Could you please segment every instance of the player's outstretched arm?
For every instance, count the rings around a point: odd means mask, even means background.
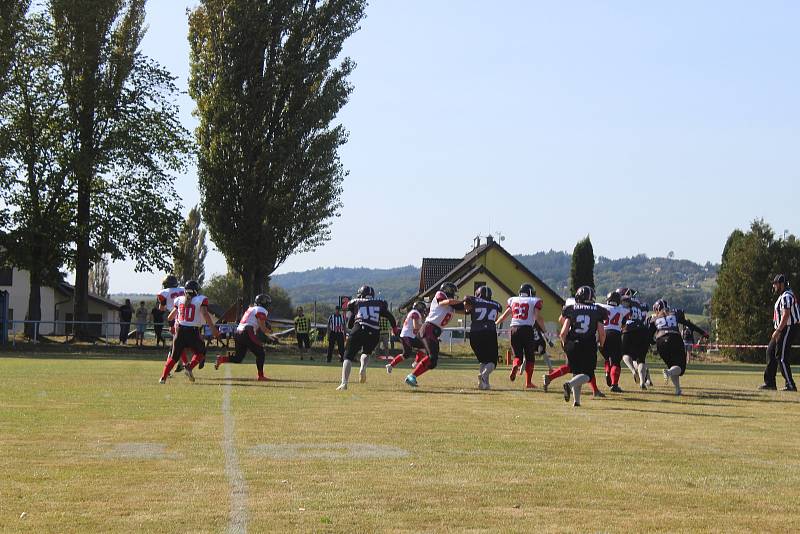
[[[219,337],[219,331],[210,314],[206,305],[201,306],[201,311],[206,322],[212,330],[212,335],[215,339]]]
[[[503,312],[496,320],[495,323],[499,327],[508,316],[511,312],[511,308],[509,305]]]

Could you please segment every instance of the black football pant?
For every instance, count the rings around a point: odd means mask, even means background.
[[[764,383],[769,386],[776,386],[776,378],[777,370],[779,367],[787,387],[796,388],[790,367],[791,346],[800,327],[799,325],[792,325],[785,328],[777,341],[771,341],[768,346],[767,351],[767,366],[764,372]]]
[[[343,358],[345,341],[343,332],[329,332],[328,337],[328,341],[327,362],[331,362],[334,348],[334,345],[336,345],[338,354],[339,354],[340,362]]]

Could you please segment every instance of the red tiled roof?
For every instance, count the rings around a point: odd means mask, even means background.
[[[420,274],[420,282],[419,293],[424,292],[450,272],[464,260],[460,259],[439,258],[423,258]]]

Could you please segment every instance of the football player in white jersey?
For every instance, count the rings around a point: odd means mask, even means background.
[[[162,280],[162,289],[156,296],[158,306],[160,311],[170,313],[174,307],[174,302],[177,297],[184,295],[184,288],[179,286],[178,280],[175,275],[169,274]],[[181,372],[183,368],[188,362],[186,355],[182,353],[176,368],[176,372]],[[174,337],[175,333],[174,324],[174,320],[168,322],[170,334]],[[171,351],[166,354],[168,359]]]
[[[268,315],[268,309],[272,301],[268,294],[260,294],[255,297],[253,305],[248,308],[243,315],[234,333],[235,351],[234,356],[218,355],[214,366],[217,370],[222,364],[230,362],[235,363],[241,363],[249,350],[256,356],[257,381],[266,381],[264,374],[265,353],[262,342],[256,334],[261,331],[264,335],[268,335],[272,332],[267,323]]]
[[[420,330],[423,324],[424,318],[427,313],[427,306],[423,301],[418,301],[413,304],[412,308],[407,315],[404,321],[400,335],[401,342],[403,347],[403,353],[396,355],[386,366],[387,373],[391,373],[394,367],[406,359],[410,358],[412,354],[416,351],[415,359],[411,368],[415,368],[417,364],[425,355],[424,346],[419,336]]]
[[[205,356],[206,347],[202,335],[201,327],[205,324],[209,325],[215,338],[219,336],[219,332],[208,311],[208,299],[200,293],[199,283],[191,279],[185,286],[185,294],[175,299],[175,306],[168,316],[168,320],[175,320],[177,324],[177,330],[172,342],[172,349],[163,371],[160,383],[164,384],[176,362],[176,358],[186,349],[192,350],[193,356],[191,362],[183,369],[190,381],[194,382],[193,369]]]
[[[457,310],[462,311],[464,307],[464,302],[456,297],[457,286],[449,282],[443,283],[432,299],[429,312],[422,329],[422,342],[428,353],[405,379],[406,384],[413,387],[418,387],[417,378],[429,370],[437,367],[439,354],[439,338],[443,329],[449,322]]]
[[[612,291],[607,295],[606,304],[598,304],[608,311],[608,316],[604,323],[604,328],[606,336],[606,341],[600,351],[604,359],[604,366],[606,383],[612,392],[622,393],[622,389],[618,386],[621,373],[622,349],[622,325],[630,314],[630,308],[621,305],[621,295],[616,291]]]
[[[506,309],[495,322],[499,326],[511,313],[511,342],[514,358],[509,380],[514,381],[521,368],[522,360],[525,358],[526,388],[531,389],[536,387],[532,382],[535,357],[539,343],[538,334],[535,330],[536,324],[543,333],[545,328],[540,312],[542,308],[542,300],[536,297],[535,289],[532,284],[525,283],[520,287],[518,295],[508,299]]]

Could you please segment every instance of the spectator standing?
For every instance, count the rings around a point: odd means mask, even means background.
[[[683,333],[683,341],[687,351],[687,355],[693,356],[694,341],[694,333],[692,329],[684,326]]]
[[[159,343],[165,347],[165,340],[162,333],[163,331],[163,326],[165,311],[161,310],[157,302],[156,305],[152,308],[151,312],[152,320],[154,327],[154,331],[156,339],[156,345],[158,348]]]
[[[329,364],[332,360],[332,356],[334,344],[336,344],[341,364],[344,353],[345,329],[345,323],[344,318],[341,313],[341,306],[336,306],[334,314],[329,317],[327,325],[328,339],[328,344],[327,361]]]
[[[309,333],[311,326],[310,321],[304,314],[303,307],[298,307],[296,311],[297,315],[294,319],[295,335],[296,333],[297,344],[300,351],[300,359],[303,360],[303,355],[311,346]],[[310,356],[309,360],[313,360],[313,356]]]
[[[773,311],[773,324],[774,330],[767,349],[767,366],[764,372],[764,383],[758,388],[764,390],[777,390],[776,375],[779,367],[785,382],[784,391],[796,392],[797,388],[790,367],[791,350],[793,341],[800,329],[800,306],[786,276],[780,273],[774,277],[772,285],[773,292],[777,297]]]
[[[120,328],[119,337],[120,344],[126,345],[130,328],[131,318],[132,320],[133,310],[131,304],[130,299],[126,299],[124,304],[119,309]]]
[[[143,347],[144,334],[146,329],[147,319],[149,314],[144,301],[140,301],[140,306],[135,310],[136,328],[136,347]]]

